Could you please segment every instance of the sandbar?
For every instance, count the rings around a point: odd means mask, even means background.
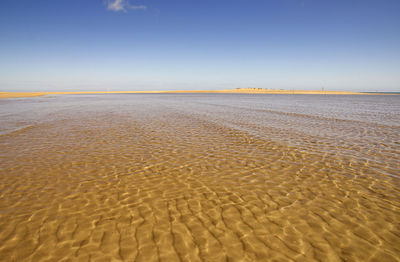
[[[294,90],[272,89],[248,88],[239,88],[235,89],[213,90],[181,90],[159,91],[87,91],[65,92],[0,92],[0,98],[10,98],[29,97],[33,97],[47,95],[79,94],[104,94],[108,93],[112,94],[135,93],[230,93],[253,94],[295,94],[324,95],[370,95],[375,93],[352,92],[348,91],[332,91],[300,90]]]

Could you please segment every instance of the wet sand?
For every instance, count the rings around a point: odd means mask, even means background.
[[[103,91],[81,92],[0,92],[0,98],[7,98],[30,97],[41,96],[45,95],[80,94],[127,94],[159,93],[157,94],[166,93],[233,93],[256,94],[309,94],[318,95],[322,94],[333,95],[356,95],[369,94],[367,93],[354,92],[342,91],[323,91],[301,90],[275,90],[271,89],[267,90],[247,89],[227,89],[225,90],[196,90],[156,91]]]
[[[0,260],[7,261],[400,261],[400,201],[399,176],[400,164],[399,126],[390,123],[397,120],[397,113],[388,118],[376,116],[378,122],[312,115],[262,108],[268,97],[254,98],[253,108],[239,105],[251,104],[244,98],[197,96],[192,97],[167,95],[147,96],[124,95],[120,96],[86,96],[76,103],[60,97],[35,101],[6,100],[10,109],[11,105],[33,107],[32,103],[42,110],[50,110],[46,116],[33,116],[26,127],[0,135]],[[314,136],[309,129],[320,130]]]

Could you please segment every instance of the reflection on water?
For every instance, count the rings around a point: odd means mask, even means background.
[[[197,94],[135,94],[131,95],[82,95],[0,100],[0,260],[9,261],[158,261],[389,261],[400,261],[400,188],[400,96],[344,96]]]

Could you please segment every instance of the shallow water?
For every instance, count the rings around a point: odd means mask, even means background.
[[[101,95],[79,95],[0,100],[0,261],[319,261],[400,261],[400,96],[268,95],[210,94],[105,94]]]

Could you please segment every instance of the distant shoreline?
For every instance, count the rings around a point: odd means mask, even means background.
[[[270,89],[244,88],[242,89],[211,90],[185,90],[163,91],[103,91],[61,92],[0,92],[0,98],[5,98],[34,97],[48,95],[78,94],[140,94],[153,93],[157,94],[168,93],[228,93],[251,94],[298,94],[321,95],[399,95],[399,93],[381,92],[383,93],[367,92],[361,92],[339,91],[326,91],[304,90],[282,90]]]

